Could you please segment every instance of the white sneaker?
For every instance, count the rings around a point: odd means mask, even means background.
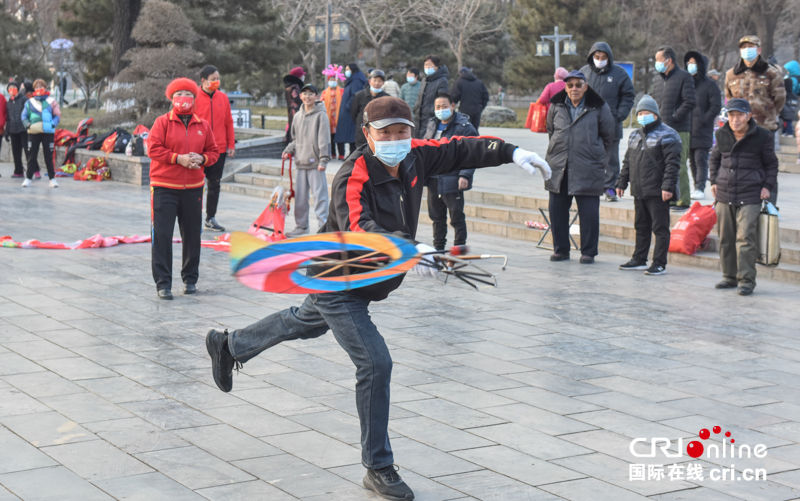
[[[57,188],[58,186],[58,184],[55,178],[54,178],[50,180],[49,185],[50,188]]]
[[[311,231],[307,228],[295,228],[295,229],[285,234],[288,238],[292,238],[297,237],[311,233],[309,232]]]
[[[26,188],[31,186],[32,184],[32,183],[31,179],[26,178],[22,183],[22,187]]]
[[[690,198],[693,200],[704,200],[705,198],[704,192],[699,190],[695,190],[691,193]]]

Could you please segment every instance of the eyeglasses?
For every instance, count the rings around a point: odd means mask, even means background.
[[[579,89],[583,87],[584,83],[582,82],[577,82],[573,83],[569,83],[565,84],[567,88],[571,89],[574,88]]]

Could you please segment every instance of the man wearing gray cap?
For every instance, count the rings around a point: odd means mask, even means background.
[[[649,95],[644,95],[636,106],[637,122],[642,126],[631,132],[620,176],[616,187],[617,195],[621,198],[630,181],[631,186],[630,193],[634,197],[636,241],[635,250],[631,260],[619,267],[622,270],[646,270],[645,275],[660,275],[665,274],[670,240],[670,213],[669,202],[676,193],[679,173],[682,145],[679,135],[676,131],[662,122],[657,104]],[[656,240],[651,267],[646,266],[652,234],[656,234]]]
[[[461,169],[496,166],[513,162],[532,175],[538,168],[546,180],[550,174],[549,165],[535,153],[523,150],[494,137],[458,137],[440,140],[412,140],[413,119],[411,109],[403,100],[391,96],[371,101],[364,110],[362,131],[368,144],[349,156],[337,173],[332,183],[330,213],[322,232],[366,232],[399,234],[411,240],[415,238],[424,186],[429,177],[456,172]],[[387,345],[369,316],[369,302],[383,300],[403,282],[404,274],[382,282],[345,292],[310,294],[302,305],[273,314],[247,327],[230,332],[211,329],[205,341],[212,360],[212,374],[219,388],[227,393],[233,388],[232,371],[235,363],[245,363],[267,349],[287,340],[318,338],[331,330],[336,340],[348,354],[356,367],[355,397],[361,428],[362,464],[368,469],[362,483],[385,499],[405,501],[414,499],[414,494],[397,472],[388,434],[392,361]],[[436,276],[436,268],[418,264],[414,269],[420,276]],[[322,268],[327,276],[341,275],[341,269]],[[435,249],[419,243],[416,248],[423,254]]]
[[[728,122],[716,132],[716,144],[712,150],[709,163],[711,191],[716,201],[715,205],[719,238],[720,261],[724,279],[715,285],[716,289],[729,289],[738,287],[738,295],[750,295],[755,287],[757,249],[757,227],[762,201],[768,199],[777,182],[778,162],[775,152],[772,132],[759,126],[752,115],[750,102],[738,98],[727,101]]]

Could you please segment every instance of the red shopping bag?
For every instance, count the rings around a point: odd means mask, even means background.
[[[703,206],[699,202],[695,202],[691,207],[681,218],[671,231],[669,251],[691,255],[695,254],[700,246],[708,236],[717,221],[717,217],[713,205]]]
[[[528,118],[526,121],[526,128],[529,128],[532,132],[539,133],[543,133],[547,132],[546,126],[547,114],[547,105],[536,103],[531,103],[529,110]]]

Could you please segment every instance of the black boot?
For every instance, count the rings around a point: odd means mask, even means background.
[[[230,392],[232,388],[232,372],[237,363],[231,354],[228,347],[228,331],[221,332],[215,329],[211,329],[206,336],[206,346],[212,362],[212,372],[215,382],[220,390],[224,392]]]
[[[382,497],[394,501],[409,501],[414,499],[414,494],[397,472],[398,468],[394,465],[375,470],[369,468],[363,480],[364,487],[375,492]]]

